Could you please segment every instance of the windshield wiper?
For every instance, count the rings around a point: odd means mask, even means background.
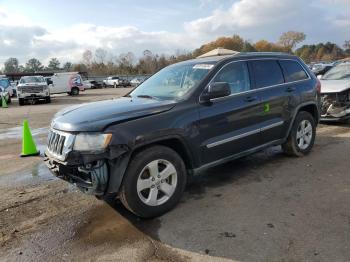
[[[145,98],[152,99],[156,99],[156,97],[148,95],[137,95],[138,98]]]

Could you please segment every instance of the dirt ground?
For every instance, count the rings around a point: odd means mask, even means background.
[[[57,111],[69,105],[117,97],[130,91],[128,88],[88,90],[77,98],[61,95],[54,97],[51,104],[43,104],[19,106],[16,100],[6,109],[0,109],[0,261],[223,261],[227,259],[238,261],[350,261],[350,125],[320,125],[314,149],[311,154],[303,158],[289,158],[282,154],[280,147],[275,147],[250,156],[207,171],[190,182],[180,204],[172,211],[159,218],[148,220],[141,220],[130,214],[119,204],[106,203],[81,193],[73,186],[52,176],[42,162],[40,157],[20,158],[21,146],[21,127],[23,119],[27,118],[39,148],[44,149],[50,120]]]

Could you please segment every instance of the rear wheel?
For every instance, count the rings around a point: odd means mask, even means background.
[[[186,182],[186,169],[183,161],[177,153],[168,147],[160,146],[154,146],[137,153],[130,162],[124,178],[120,193],[120,199],[124,206],[132,212],[141,217],[148,218],[161,215],[173,208],[179,201],[185,188]]]
[[[284,152],[289,155],[298,157],[303,156],[309,153],[313,147],[316,135],[316,127],[315,120],[311,114],[304,111],[300,111],[297,115],[293,124],[292,129],[286,143],[282,145]]]

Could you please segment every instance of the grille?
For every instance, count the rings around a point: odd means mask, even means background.
[[[41,86],[25,86],[18,88],[22,91],[20,92],[27,93],[39,93],[43,92],[43,89],[45,89]]]
[[[57,133],[51,130],[48,137],[48,145],[47,147],[50,152],[59,156],[63,154],[64,145],[66,138],[64,135]]]

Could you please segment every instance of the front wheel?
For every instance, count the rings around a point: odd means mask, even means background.
[[[297,114],[290,133],[286,143],[282,145],[284,152],[289,155],[298,157],[303,156],[309,153],[313,147],[316,135],[316,127],[315,120],[311,114],[304,111],[302,111]]]
[[[77,87],[73,87],[71,90],[71,92],[70,92],[72,96],[76,96],[79,95],[79,89]]]
[[[20,106],[23,106],[24,104],[24,99],[23,98],[19,98],[18,101]]]
[[[165,213],[171,209],[179,202],[186,185],[186,169],[183,161],[179,155],[173,150],[167,147],[161,146],[154,146],[137,153],[130,162],[126,172],[120,192],[120,199],[124,206],[136,215],[146,218],[156,217]]]
[[[49,96],[45,98],[45,102],[47,103],[51,103],[51,99],[50,96]]]

